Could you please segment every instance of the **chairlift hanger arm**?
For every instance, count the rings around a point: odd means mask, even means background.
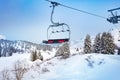
[[[53,8],[52,9],[50,20],[53,25],[50,26],[53,27],[57,27],[65,24],[63,23],[55,22],[53,21],[53,17],[54,11],[56,6],[61,5],[59,3],[55,2],[51,2],[52,6],[49,6]],[[49,2],[51,1],[47,0],[45,1],[49,1]]]
[[[53,21],[53,14],[55,9],[55,5],[53,3],[52,7],[51,18],[50,19],[52,24],[58,24]]]
[[[52,6],[49,7],[52,7],[51,18],[50,16],[51,23],[57,26],[60,24],[58,22],[54,22],[53,20],[53,16],[55,8],[55,7],[59,5],[60,4],[56,2],[52,2],[48,0],[45,0],[51,2]]]
[[[115,16],[111,10],[110,12],[114,18],[114,16]],[[108,10],[108,12],[109,12],[109,11]]]

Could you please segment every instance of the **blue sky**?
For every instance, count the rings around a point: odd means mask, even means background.
[[[0,0],[0,33],[1,35],[5,35],[7,39],[12,40],[25,40],[37,43],[41,43],[42,40],[46,40],[47,35],[46,33],[47,27],[51,24],[50,20],[51,8],[48,6],[52,5],[44,0]],[[57,7],[56,8],[54,18],[55,21],[64,22],[68,24],[70,26],[71,30],[71,39],[74,40],[79,40],[84,37],[85,37],[86,34],[89,34],[93,36],[100,32],[107,31],[113,27],[115,26],[112,24],[111,24],[104,19],[86,14],[79,12],[67,8],[61,7],[63,6],[59,6]],[[120,7],[120,0],[53,0],[66,5],[79,9],[93,13],[103,16],[108,17],[109,15],[110,14],[106,11],[109,9]],[[56,36],[56,37],[60,38],[57,36]]]

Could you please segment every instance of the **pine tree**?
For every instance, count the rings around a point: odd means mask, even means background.
[[[63,43],[63,45],[59,47],[57,51],[55,56],[61,56],[61,59],[65,59],[69,57],[70,55],[69,43],[68,42],[64,42],[66,43]]]
[[[107,33],[105,32],[103,32],[101,38],[101,53],[106,54],[107,54],[106,47],[106,45],[107,41],[106,43],[107,39]]]
[[[31,61],[35,61],[37,58],[37,51],[35,50],[36,51],[32,51],[31,56]]]
[[[93,52],[98,53],[102,52],[101,51],[101,37],[99,32],[96,36],[95,41],[94,39],[93,51]]]
[[[86,35],[86,37],[84,41],[84,53],[91,53],[92,51],[91,40],[90,35]]]
[[[35,50],[35,52],[34,50],[31,54],[31,61],[34,61],[38,59],[41,60],[43,60],[43,56],[42,56],[40,51]]]
[[[106,48],[107,46],[106,50],[107,48],[107,53],[110,54],[114,54],[115,50],[115,46],[113,36],[112,37],[111,33],[107,33],[107,41]]]
[[[114,40],[111,34],[112,33],[109,33],[103,32],[101,39],[101,53],[106,54],[114,54],[115,47]]]

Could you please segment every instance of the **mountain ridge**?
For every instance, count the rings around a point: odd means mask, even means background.
[[[53,48],[49,45],[44,45],[31,42],[27,41],[19,40],[11,41],[13,40],[7,40],[1,39],[0,42],[0,57],[4,56],[4,57],[8,56],[12,56],[13,53],[27,53],[25,52],[30,53],[32,52],[30,51],[38,50],[42,50],[40,49],[46,50],[50,50]]]

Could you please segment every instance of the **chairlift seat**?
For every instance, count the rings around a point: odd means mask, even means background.
[[[51,44],[60,43],[69,42],[69,38],[64,38],[66,39],[49,39],[47,42],[47,44]]]

